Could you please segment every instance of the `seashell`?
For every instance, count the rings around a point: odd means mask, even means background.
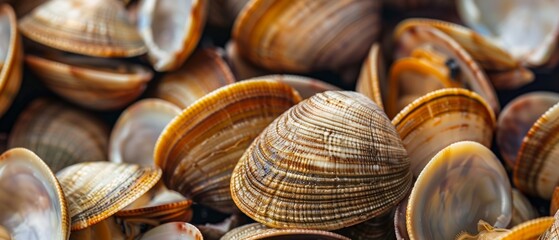
[[[110,217],[100,222],[81,230],[72,231],[70,235],[70,240],[95,240],[99,239],[124,240],[125,236],[120,227],[117,223],[115,217]]]
[[[188,223],[184,222],[174,222],[170,223],[167,223],[157,227],[149,231],[142,236],[139,240],[148,240],[171,239],[196,240],[201,240],[203,239],[202,235],[198,229],[194,226]]]
[[[231,173],[241,155],[257,135],[274,119],[293,105],[300,101],[298,93],[286,84],[275,81],[259,80],[253,80],[234,83],[216,90],[195,102],[169,123],[157,141],[154,155],[155,163],[162,168],[165,185],[170,188],[199,203],[222,212],[231,213],[237,210],[231,198],[229,187]]]
[[[334,240],[349,240],[349,238],[330,232],[318,230],[304,229],[279,229],[266,227],[265,225],[258,223],[254,223],[253,224],[249,224],[233,229],[220,239],[223,240],[258,240],[275,239],[279,240],[298,239],[311,239]]]
[[[139,164],[145,166],[154,166],[153,153],[157,139],[163,130],[172,119],[181,113],[181,109],[173,104],[163,100],[157,99],[145,99],[135,103],[126,109],[120,116],[113,128],[109,143],[109,157],[110,161],[119,163],[121,162]]]
[[[157,85],[155,92],[155,97],[163,99],[175,104],[182,109],[186,108],[199,99],[212,91],[221,87],[235,82],[235,79],[228,66],[220,56],[217,49],[208,48],[197,52],[177,71],[164,75]]]
[[[532,126],[538,119],[539,117],[555,104],[559,102],[559,94],[550,92],[531,92],[517,97],[507,104],[499,116],[496,133],[496,142],[499,148],[500,152],[508,166],[512,169],[515,166],[518,153],[524,138]]]
[[[525,222],[511,229],[511,231],[497,240],[522,240],[541,239],[549,239],[545,237],[545,232],[554,222],[554,217],[542,217]]]
[[[411,171],[415,177],[419,176],[421,172],[431,159],[441,150],[451,144],[456,142],[469,140],[477,142],[489,148],[491,144],[496,121],[493,112],[485,100],[475,93],[465,89],[451,88],[446,88],[432,92],[416,100],[407,106],[392,120],[392,124],[395,126],[410,157]]]
[[[440,151],[426,166],[417,179],[410,195],[406,215],[407,228],[410,239],[453,239],[460,231],[475,232],[478,221],[482,219],[498,229],[508,226],[512,213],[511,187],[505,170],[495,155],[484,146],[476,142],[462,141],[451,145]],[[457,211],[457,209],[464,209],[467,211]]]
[[[64,98],[74,103],[87,108],[98,110],[112,110],[119,109],[127,105],[139,97],[143,92],[147,84],[153,77],[153,73],[148,69],[140,65],[128,63],[120,60],[100,59],[75,55],[59,55],[44,56],[28,55],[24,59],[30,68],[48,88]]]
[[[48,167],[39,157],[29,150],[21,148],[15,148],[5,152],[0,157],[0,196],[3,196],[0,200],[0,239],[49,239],[63,240],[67,239],[70,233],[70,225],[66,201],[58,181]]]
[[[205,24],[207,3],[206,0],[176,1],[177,0],[145,0],[140,2],[138,16],[138,29],[148,49],[148,53],[149,59],[156,71],[168,71],[178,69],[191,54],[197,45],[202,33]]]
[[[154,167],[143,167],[136,165],[120,163],[104,162],[87,162],[75,164],[65,168],[57,173],[57,177],[60,182],[68,202],[69,214],[71,218],[71,230],[81,230],[93,225],[111,216],[131,203],[146,192],[157,183],[161,176],[161,170]]]
[[[397,240],[403,240],[410,239],[407,228],[406,223],[407,206],[409,201],[409,196],[408,196],[402,201],[401,201],[395,209],[394,218],[394,228],[395,236]]]
[[[332,230],[350,226],[387,213],[406,195],[411,183],[411,176],[407,154],[396,131],[382,110],[366,96],[355,92],[329,91],[317,94],[293,107],[275,120],[255,139],[240,159],[231,178],[231,193],[237,207],[251,218],[270,227],[283,228],[303,228],[323,230]]]
[[[528,199],[517,189],[513,188],[512,191],[512,202],[513,206],[512,213],[512,217],[508,227],[514,227],[520,224],[539,217],[538,211],[534,208]]]
[[[366,57],[367,50],[377,38],[380,28],[380,11],[381,1],[360,0],[354,1],[328,1],[304,0],[295,2],[288,0],[273,1],[255,0],[248,3],[240,13],[233,28],[233,38],[241,55],[254,64],[274,71],[305,72],[330,69],[338,70],[342,67],[358,63]]]
[[[512,231],[508,229],[495,228],[488,223],[482,220],[479,220],[477,227],[479,232],[477,235],[473,236],[466,232],[462,232],[454,239],[459,240],[493,240],[500,239],[505,235],[506,235]]]
[[[371,219],[356,225],[345,228],[339,230],[336,232],[351,239],[356,240],[384,239],[395,239],[394,222],[394,211],[391,211],[386,214]]]
[[[289,85],[297,91],[303,99],[309,98],[318,93],[332,90],[336,91],[341,89],[328,83],[318,80],[302,76],[295,75],[281,74],[276,74],[272,75],[269,75],[253,78],[249,80],[272,80],[276,81],[283,82]]]
[[[17,29],[15,13],[10,5],[6,4],[0,4],[0,86],[0,116],[1,118],[11,105],[20,88],[22,76],[22,63],[23,53],[21,41]]]
[[[399,59],[410,56],[418,49],[426,49],[437,54],[439,58],[443,56],[445,64],[455,65],[457,67],[446,67],[459,74],[455,77],[451,75],[449,77],[456,81],[464,88],[469,89],[477,93],[487,101],[496,114],[500,109],[495,92],[493,88],[488,81],[486,76],[468,53],[455,41],[442,32],[432,27],[423,25],[411,25],[404,22],[398,25],[395,31],[396,47],[395,59]],[[388,96],[393,98],[385,104],[393,107],[387,107],[388,115],[395,114],[400,110],[395,107],[395,103],[398,98],[398,88],[392,89],[397,82],[391,80],[400,78],[391,78]],[[433,58],[433,54],[429,54],[425,57],[426,54],[420,54],[424,59]],[[421,96],[428,92],[424,92]]]
[[[557,212],[558,209],[559,211],[559,187],[555,187],[555,189],[552,196],[551,201],[550,211],[550,215],[552,215]]]
[[[209,8],[208,21],[209,25],[221,27],[227,27],[232,26],[235,20],[243,8],[250,0],[213,0],[209,2]]]
[[[131,57],[140,55],[146,52],[146,47],[136,29],[127,18],[123,3],[117,0],[98,0],[94,1],[82,0],[51,0],[41,5],[24,17],[19,24],[19,29],[23,35],[39,43],[56,49],[84,55],[102,57]]]
[[[266,75],[270,75],[271,72],[260,68],[251,63],[244,59],[240,54],[238,50],[237,44],[231,40],[226,45],[226,58],[227,62],[231,68],[232,71],[237,79],[248,79],[260,76]]]
[[[545,1],[537,1],[530,3],[521,0],[503,1],[460,0],[456,2],[458,11],[462,20],[468,25],[481,34],[491,39],[504,49],[507,49],[512,56],[524,65],[534,67],[544,65],[557,53],[557,47],[559,31],[559,17],[556,13],[559,8],[559,1],[555,0]]]
[[[382,96],[386,94],[386,89],[387,85],[385,73],[385,68],[384,62],[381,55],[380,44],[374,43],[369,52],[368,56],[362,66],[359,77],[356,84],[356,91],[363,94],[368,97],[372,100],[380,107],[384,110],[383,100]]]
[[[34,151],[37,155],[43,159],[54,173],[65,167],[79,162],[94,161],[106,161],[108,136],[108,128],[100,121],[90,114],[56,101],[44,99],[39,99],[34,101],[21,113],[16,122],[9,137],[8,148],[24,147]]]

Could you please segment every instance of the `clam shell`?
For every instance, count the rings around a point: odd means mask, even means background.
[[[110,217],[100,222],[81,230],[72,231],[70,235],[70,240],[97,240],[101,239],[112,240],[124,240],[126,236],[122,231],[120,225],[117,224],[115,217]]]
[[[117,0],[98,0],[94,1],[84,0],[51,0],[41,5],[23,18],[19,24],[19,30],[27,37],[34,41],[53,48],[83,55],[103,57],[132,57],[146,53],[146,48],[140,36],[127,17],[123,3]]]
[[[90,114],[61,103],[46,99],[39,99],[34,101],[21,113],[16,122],[9,137],[8,148],[24,147],[34,151],[37,155],[43,159],[54,173],[65,167],[79,162],[94,161],[107,161],[108,128],[103,123]]]
[[[380,9],[381,1],[377,0],[338,1],[312,0],[293,1],[289,0],[270,1],[264,0],[255,0],[250,2],[243,8],[236,21],[233,30],[233,38],[241,55],[256,65],[275,71],[306,72],[314,70],[336,69],[359,62],[366,57],[367,50],[376,39],[380,29]]]
[[[58,181],[48,167],[39,157],[29,150],[21,148],[17,148],[4,152],[0,157],[0,238],[4,239],[1,234],[8,235],[7,239],[25,239],[66,240],[70,233],[70,225],[66,201]]]
[[[384,110],[383,99],[383,95],[386,91],[386,87],[387,83],[385,77],[385,73],[384,64],[380,47],[379,43],[375,43],[371,48],[367,57],[365,61],[362,66],[359,77],[356,84],[356,91],[363,94],[371,99],[380,107]]]
[[[512,203],[513,205],[511,223],[510,221],[509,227],[514,227],[520,224],[539,217],[537,210],[533,207],[529,200],[517,189],[513,188],[512,191]]]
[[[225,62],[218,53],[218,49],[208,48],[197,52],[178,70],[164,75],[156,87],[155,93],[155,97],[163,99],[175,104],[182,109],[186,108],[199,99],[214,90],[226,85],[233,83],[235,79],[231,71]]]
[[[493,153],[483,145],[475,142],[463,141],[451,145],[440,151],[427,165],[417,179],[410,195],[406,215],[407,228],[410,239],[452,239],[461,231],[476,232],[478,220],[483,220],[498,228],[503,228],[507,226],[511,218],[512,210],[511,187],[505,170]]]
[[[555,225],[554,218],[552,217],[543,217],[539,218],[525,222],[512,228],[510,232],[503,236],[502,236],[497,240],[530,240],[534,239],[549,240],[556,239],[558,236],[550,237],[557,233],[550,232],[548,233],[546,232]],[[553,235],[546,235],[547,234],[551,234]]]
[[[128,63],[120,60],[99,59],[74,55],[60,55],[42,56],[28,55],[24,58],[27,64],[43,82],[50,89],[59,95],[74,103],[87,108],[99,110],[113,110],[122,108],[136,99],[142,94],[148,82],[152,79],[153,75],[152,71],[140,65]]]
[[[140,2],[138,16],[138,29],[148,49],[148,56],[155,70],[160,71],[168,71],[178,69],[190,55],[197,45],[202,33],[205,24],[206,16],[207,0],[201,0],[179,1],[173,0],[144,0]]]
[[[406,195],[411,183],[411,176],[407,154],[396,131],[380,108],[364,95],[354,92],[329,91],[317,94],[293,107],[275,120],[255,139],[239,161],[231,178],[231,193],[238,208],[253,219],[270,227],[285,228],[305,228],[325,230],[338,229],[359,223],[388,212]]]
[[[524,138],[530,129],[540,116],[546,112],[552,106],[559,102],[559,94],[550,92],[531,92],[517,97],[507,104],[499,116],[496,133],[496,142],[499,148],[500,152],[508,166],[512,169],[516,163],[516,159]]]
[[[275,81],[263,80],[254,80],[235,83],[216,90],[195,102],[169,123],[157,141],[154,155],[155,163],[163,169],[165,183],[170,189],[175,190],[199,203],[223,212],[231,213],[237,211],[230,194],[229,187],[231,173],[240,156],[257,135],[274,119],[300,100],[298,93],[286,84]]]
[[[6,4],[0,4],[0,49],[3,49],[0,52],[0,116],[1,118],[11,105],[20,88],[22,75],[22,62],[23,54],[21,40],[17,29],[15,13],[10,5]]]
[[[120,163],[104,162],[87,162],[75,164],[64,169],[57,173],[57,177],[60,182],[68,202],[69,214],[71,218],[71,230],[78,230],[84,229],[101,221],[111,216],[131,203],[146,192],[157,183],[161,176],[161,170],[154,167],[143,167],[136,165]]]
[[[473,141],[480,143],[487,147],[491,147],[493,132],[496,122],[493,112],[485,100],[475,93],[464,89],[452,88],[448,88],[432,92],[416,100],[407,106],[393,119],[392,124],[395,126],[410,157],[411,166],[410,168],[415,177],[419,176],[421,172],[431,159],[442,149],[453,143],[466,140]]]
[[[181,109],[173,104],[163,100],[157,99],[145,99],[135,103],[126,109],[120,116],[115,124],[111,133],[109,144],[109,157],[110,161],[119,163],[122,162],[139,164],[145,166],[154,166],[153,153],[157,139],[163,130],[172,119],[181,113]]]
[[[376,217],[356,225],[336,231],[338,233],[351,239],[356,240],[388,239],[395,239],[394,220],[394,211],[391,211],[386,214],[381,216]]]
[[[170,223],[164,224],[153,229],[144,234],[139,240],[150,240],[171,239],[194,240],[201,240],[203,239],[202,235],[198,229],[194,226],[188,223],[184,222],[174,222]]]
[[[349,238],[333,233],[325,231],[318,230],[304,229],[278,229],[266,227],[265,225],[258,223],[253,223],[236,228],[232,230],[222,237],[221,240],[259,240],[274,239],[278,240],[299,239],[310,239],[333,240],[349,240]]]
[[[295,89],[300,95],[304,99],[309,98],[318,93],[333,90],[342,90],[335,86],[320,80],[310,78],[296,75],[280,74],[274,75],[269,75],[253,78],[249,80],[271,80],[283,82],[289,85]]]

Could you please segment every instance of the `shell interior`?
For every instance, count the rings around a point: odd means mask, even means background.
[[[167,223],[159,226],[149,231],[142,236],[139,240],[151,240],[170,239],[193,240],[202,240],[203,237],[200,231],[194,226],[188,223],[184,222],[170,222],[172,223]]]

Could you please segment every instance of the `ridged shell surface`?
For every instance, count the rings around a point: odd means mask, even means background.
[[[252,223],[234,229],[230,231],[220,239],[223,240],[260,240],[273,239],[278,240],[301,239],[309,239],[332,240],[349,240],[349,238],[330,232],[318,230],[304,229],[282,229],[270,228],[262,224],[258,223]]]

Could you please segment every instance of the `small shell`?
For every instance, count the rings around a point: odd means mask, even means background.
[[[39,6],[32,12],[23,18],[19,24],[19,30],[27,37],[46,46],[61,50],[85,55],[101,57],[130,57],[140,55],[146,52],[146,48],[141,38],[127,17],[123,3],[117,0],[98,0],[94,1],[82,0],[51,0]]]
[[[513,208],[511,221],[508,227],[514,227],[522,223],[539,217],[537,210],[533,207],[528,199],[517,189],[513,188],[512,191],[512,198]]]
[[[157,141],[154,157],[155,163],[163,169],[165,183],[170,189],[175,190],[199,203],[223,212],[231,213],[237,210],[231,198],[229,188],[231,172],[242,154],[255,137],[274,119],[295,104],[301,100],[297,92],[286,84],[275,81],[263,80],[252,80],[234,83],[216,90],[195,102],[169,123]]]
[[[164,75],[157,85],[155,92],[155,97],[163,99],[175,104],[182,109],[186,108],[199,99],[214,90],[226,85],[233,83],[235,79],[228,66],[220,56],[217,49],[206,48],[197,52],[178,70]]]
[[[382,58],[382,54],[378,43],[375,43],[371,48],[369,52],[368,56],[362,66],[361,70],[356,86],[356,91],[361,93],[373,100],[378,106],[384,109],[383,100],[383,93],[386,94],[386,85],[387,85],[384,66],[384,62]]]
[[[65,167],[79,162],[94,161],[107,161],[108,128],[103,123],[92,115],[59,102],[45,99],[39,99],[32,102],[20,115],[10,134],[8,145],[10,148],[17,147],[24,147],[33,151],[43,159],[54,173]]]
[[[325,231],[306,229],[278,229],[266,227],[265,225],[258,223],[253,223],[236,228],[232,230],[222,237],[221,240],[264,240],[268,239],[270,240],[274,239],[278,240],[301,239],[310,239],[333,240],[349,240],[349,238],[333,233]]]
[[[43,82],[48,88],[70,101],[81,106],[92,109],[101,110],[109,110],[120,109],[138,98],[143,92],[146,87],[148,81],[152,79],[153,74],[150,70],[140,65],[128,63],[120,60],[100,59],[75,55],[63,55],[41,56],[27,55],[25,58],[27,64]]]
[[[78,230],[84,229],[101,221],[111,216],[131,203],[146,192],[157,183],[161,176],[161,170],[153,167],[141,167],[137,165],[107,162],[88,162],[75,164],[64,169],[57,173],[57,177],[60,182],[68,202],[69,214],[71,218],[71,230]]]
[[[427,165],[417,179],[411,193],[407,208],[406,219],[409,239],[452,239],[462,231],[476,232],[478,220],[483,220],[498,228],[503,228],[507,226],[511,218],[512,210],[511,187],[505,170],[494,154],[480,143],[465,141],[455,143],[440,151]]]
[[[148,56],[155,70],[160,71],[168,71],[178,69],[190,55],[197,45],[202,33],[205,24],[207,0],[201,0],[180,1],[172,0],[144,0],[140,2],[138,16],[138,29],[148,49]]]
[[[3,49],[0,52],[0,116],[1,118],[11,105],[20,88],[22,76],[22,65],[23,53],[22,46],[17,27],[15,14],[11,6],[7,4],[0,4],[0,49]]]
[[[356,92],[328,91],[317,94],[293,107],[272,122],[253,142],[240,159],[231,178],[231,192],[236,205],[247,215],[257,221],[270,227],[285,228],[305,228],[325,230],[332,230],[350,226],[389,212],[406,195],[411,183],[411,176],[407,154],[396,131],[382,110],[368,98]]]
[[[248,80],[272,80],[286,83],[295,89],[301,95],[302,99],[307,99],[318,93],[333,90],[342,90],[337,87],[322,81],[302,76],[282,74],[278,74],[276,75],[269,75],[253,78]]]
[[[200,232],[196,227],[188,223],[184,222],[173,222],[171,223],[167,223],[157,227],[149,231],[142,236],[139,240],[155,240],[170,239],[193,240],[203,240],[202,234]]]
[[[414,101],[405,108],[393,119],[392,123],[396,128],[410,157],[411,167],[412,172],[416,178],[432,158],[441,150],[451,144],[456,142],[469,140],[480,143],[487,147],[490,147],[496,120],[492,110],[489,106],[480,96],[473,92],[464,89],[448,88],[432,92]]]

